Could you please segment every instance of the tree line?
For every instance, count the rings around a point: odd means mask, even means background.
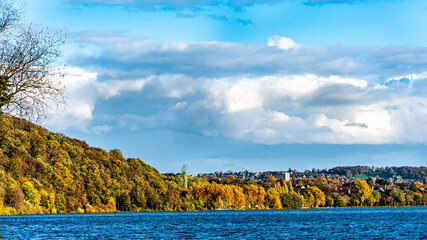
[[[378,175],[385,179],[390,179],[388,178],[394,179],[398,177],[402,179],[411,179],[417,181],[423,182],[427,182],[427,167],[414,167],[410,166],[392,167],[380,167],[358,166],[341,166],[339,167],[335,167],[329,170],[328,170],[322,172],[332,174],[337,174],[349,177],[353,177],[359,175],[365,174],[366,175],[373,176]]]
[[[83,141],[66,137],[61,134],[51,132],[26,120],[2,114],[0,118],[0,214],[79,213],[129,211],[179,211],[229,209],[270,209],[316,207],[379,206],[418,205],[427,205],[427,194],[423,190],[426,186],[419,182],[412,183],[409,189],[394,186],[388,181],[377,179],[376,182],[359,180],[352,182],[344,182],[339,179],[328,179],[321,177],[310,179],[294,179],[288,182],[271,177],[263,181],[242,180],[234,177],[218,178],[188,177],[188,189],[182,186],[182,174],[168,176],[163,175],[140,159],[130,158],[126,159],[118,148],[108,151],[95,147],[91,147]],[[384,191],[373,190],[372,186],[382,184]]]

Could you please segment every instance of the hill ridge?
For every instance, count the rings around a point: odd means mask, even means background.
[[[117,210],[127,211],[148,209],[157,210],[175,210],[163,205],[161,201],[156,201],[155,196],[170,189],[183,189],[177,184],[166,179],[158,170],[148,165],[140,159],[131,158],[125,159],[120,150],[114,149],[108,152],[98,147],[90,147],[86,142],[66,136],[60,133],[55,133],[24,119],[20,119],[9,115],[3,114],[0,118],[0,208],[3,214],[38,213],[85,212],[113,212]],[[131,206],[131,196],[140,200]]]
[[[72,213],[83,213],[129,211],[178,211],[228,209],[276,209],[326,206],[330,207],[369,206],[427,205],[427,190],[423,182],[407,182],[370,178],[366,181],[346,179],[339,175],[350,169],[339,167],[331,170],[338,171],[336,175],[327,178],[317,175],[313,178],[301,177],[296,178],[295,173],[288,182],[273,176],[259,180],[237,178],[233,175],[225,176],[210,176],[196,177],[188,176],[188,188],[182,186],[183,174],[163,175],[155,168],[136,158],[125,158],[119,149],[113,149],[108,152],[98,147],[92,147],[83,141],[50,131],[29,121],[3,114],[0,118],[0,215],[13,214]],[[351,170],[356,174],[363,174],[370,169],[358,166]],[[421,168],[414,172],[408,171],[408,177],[426,170]],[[401,170],[389,168],[389,173]]]

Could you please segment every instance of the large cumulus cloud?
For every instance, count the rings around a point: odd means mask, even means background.
[[[350,48],[338,46],[330,47],[300,45],[288,38],[273,36],[263,44],[247,44],[231,42],[169,42],[160,44],[119,34],[83,32],[70,36],[75,42],[87,47],[93,45],[98,48],[96,56],[80,52],[70,58],[68,63],[76,67],[66,77],[72,93],[72,107],[63,114],[75,118],[74,123],[94,131],[108,131],[112,126],[132,129],[147,128],[183,131],[206,136],[219,136],[265,144],[294,143],[326,143],[345,144],[362,143],[371,144],[417,142],[426,142],[427,133],[427,99],[423,91],[427,86],[427,48],[413,46],[391,47],[368,47]],[[128,93],[134,94],[126,99],[135,111],[125,111],[121,106],[119,115],[109,111],[92,124],[93,112],[99,102],[115,100]],[[74,81],[78,77],[86,79],[83,83]],[[60,125],[62,121],[57,119],[56,124]],[[112,101],[110,109],[115,107]],[[63,127],[74,127],[70,124]]]

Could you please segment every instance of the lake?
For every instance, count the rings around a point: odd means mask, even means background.
[[[242,239],[409,239],[427,239],[427,207],[401,207],[399,208],[364,208],[320,209],[276,210],[252,211],[221,211],[199,212],[178,212],[87,214],[30,215],[12,216],[0,216],[0,226],[2,239],[148,239]]]

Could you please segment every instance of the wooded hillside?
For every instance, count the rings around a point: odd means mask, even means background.
[[[51,132],[28,121],[4,115],[0,119],[0,208],[3,214],[81,212],[107,212],[119,210],[126,211],[142,209],[165,210],[174,210],[175,206],[166,199],[180,198],[182,193],[185,197],[186,193],[177,183],[169,181],[154,168],[146,164],[140,159],[125,159],[120,150],[115,149],[108,152],[100,148],[88,146],[85,142],[66,137],[61,134]]]
[[[234,209],[270,209],[312,207],[326,206],[330,207],[367,206],[427,205],[427,193],[422,182],[405,183],[395,184],[386,180],[369,178],[366,182],[362,180],[351,181],[340,178],[327,178],[323,177],[307,178],[294,178],[290,181],[279,180],[272,176],[267,179],[256,180],[236,178],[231,175],[224,178],[212,177],[196,177],[188,176],[188,187],[182,187],[183,174],[163,175],[140,159],[125,158],[120,150],[114,149],[108,152],[100,148],[88,146],[85,142],[52,132],[25,120],[3,115],[0,119],[0,214],[70,213],[132,211],[174,211],[209,210],[221,208]]]

